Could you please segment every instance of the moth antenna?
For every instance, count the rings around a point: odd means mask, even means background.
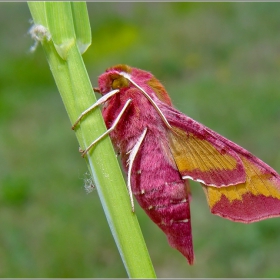
[[[87,152],[97,143],[112,131],[113,131],[118,123],[124,112],[125,111],[132,100],[133,99],[128,99],[125,104],[121,111],[117,117],[114,121],[111,127],[104,133],[91,143],[82,153],[82,157],[84,157]],[[112,93],[111,91],[110,93]]]
[[[147,131],[147,128],[145,128],[141,135],[138,139],[134,147],[129,151],[128,166],[128,179],[127,186],[131,203],[132,211],[133,213],[134,211],[134,203],[132,194],[131,181],[131,175],[133,163],[141,145],[143,141]]]
[[[121,75],[128,80],[142,92],[146,98],[147,98],[158,113],[162,119],[163,121],[169,129],[172,129],[171,125],[169,123],[163,113],[154,101],[144,89],[142,88],[136,83],[132,80],[129,74],[125,72],[121,72],[120,75]]]
[[[113,90],[108,93],[100,98],[99,100],[81,114],[73,125],[72,128],[72,130],[74,130],[83,117],[98,106],[105,102],[111,97],[120,91],[118,90],[120,89],[115,89],[117,90]]]
[[[100,93],[101,92],[99,88],[95,87],[93,88],[94,92]]]

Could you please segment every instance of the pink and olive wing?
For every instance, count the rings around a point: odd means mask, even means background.
[[[234,143],[199,123],[171,108],[168,121],[174,127],[174,131],[169,131],[170,147],[179,171],[183,178],[189,178],[201,182],[204,188],[210,209],[212,213],[231,220],[246,223],[253,222],[272,217],[280,216],[280,175],[269,166],[243,148]]]
[[[245,167],[246,177],[246,182],[237,185],[219,189],[212,187],[204,186],[205,193],[212,213],[231,220],[245,223],[249,223],[269,218],[280,216],[280,177],[274,170],[272,171],[270,167],[266,168],[258,164],[247,157],[243,155],[240,156]]]
[[[172,130],[168,130],[168,135],[170,148],[178,169],[183,179],[191,179],[209,186],[220,187],[234,185],[245,182],[245,172],[243,164],[239,156],[231,149],[219,140],[206,131],[200,134],[197,131],[185,129],[181,126],[176,126],[172,124]]]

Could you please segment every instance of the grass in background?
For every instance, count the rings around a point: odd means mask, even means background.
[[[0,69],[0,207],[0,277],[127,277],[95,191],[87,195],[83,188],[83,179],[87,170],[85,163],[78,153],[78,144],[50,72],[43,52],[40,45],[34,54],[27,52],[33,43],[27,34],[30,25],[28,21],[31,17],[26,3],[0,3],[1,64]],[[280,82],[279,78],[280,62],[280,3],[87,3],[91,21],[93,44],[83,56],[94,86],[97,82],[97,77],[108,67],[117,63],[124,63],[150,71],[166,86],[176,108],[246,148],[280,172],[280,155],[279,151],[280,127]],[[279,218],[248,225],[233,223],[210,214],[200,184],[193,183],[192,218],[196,263],[191,268],[179,253],[168,246],[165,236],[148,218],[138,206],[136,210],[158,277],[280,277],[279,258],[280,239],[279,234]]]

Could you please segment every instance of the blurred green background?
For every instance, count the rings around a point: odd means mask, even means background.
[[[88,195],[84,189],[87,168],[78,151],[78,144],[50,71],[41,45],[34,53],[28,52],[33,43],[28,33],[31,17],[26,3],[0,3],[0,179],[0,277],[123,277],[127,276],[107,223],[96,190]],[[97,77],[108,67],[118,63],[123,63],[150,71],[164,84],[177,108],[183,112],[246,148],[280,172],[280,92],[280,3],[88,3],[93,39],[92,45],[83,56],[93,85],[97,87]],[[280,277],[280,218],[272,219],[249,225],[234,223],[210,214],[203,192],[199,184],[192,183],[192,218],[193,233],[196,264],[190,267],[183,256],[169,246],[164,234],[153,224],[138,206],[136,212],[158,277]]]

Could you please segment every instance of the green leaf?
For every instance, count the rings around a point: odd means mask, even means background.
[[[39,25],[43,25],[43,26],[47,27],[47,21],[45,11],[45,2],[28,2],[28,6],[30,10],[31,14],[33,18],[34,23]]]
[[[91,44],[92,37],[91,36],[91,29],[88,15],[86,3],[84,2],[71,2],[72,11],[73,15],[73,19],[78,47],[82,55],[85,52]]]
[[[63,59],[67,59],[68,53],[71,47],[74,47],[76,38],[74,29],[72,13],[71,6],[70,2],[46,2],[45,4],[46,16],[49,30],[51,34],[54,45],[56,49],[59,54]]]

